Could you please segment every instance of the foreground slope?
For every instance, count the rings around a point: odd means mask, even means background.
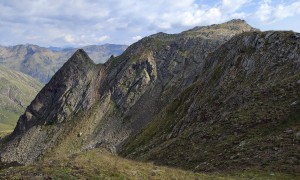
[[[296,180],[297,176],[283,173],[256,171],[234,171],[223,173],[198,173],[190,171],[186,171],[174,168],[154,165],[153,163],[139,162],[122,158],[98,148],[87,152],[77,153],[67,157],[48,157],[43,160],[30,165],[10,168],[0,170],[0,177],[4,179],[159,179],[163,180],[174,179],[209,179],[214,180],[218,179],[222,180],[227,179],[235,179],[239,180],[244,179],[283,179]]]
[[[22,72],[29,75],[43,83],[47,83],[55,73],[72,55],[76,50],[75,48],[71,48],[54,50],[53,48],[47,48],[29,44],[27,45],[20,45],[12,46],[8,47],[0,46],[0,64],[8,68]],[[124,45],[104,44],[106,45],[92,45],[83,47],[87,52],[93,59],[96,63],[104,62],[112,55],[120,55],[128,46]]]
[[[147,37],[132,45],[120,56],[111,58],[104,64],[94,64],[83,50],[79,50],[71,57],[42,90],[20,118],[14,132],[2,144],[0,157],[3,163],[17,162],[23,164],[29,164],[46,156],[58,156],[103,147],[126,156],[200,171],[221,170],[261,167],[292,172],[296,172],[299,164],[298,122],[298,86],[299,34],[291,32],[260,32],[241,20],[233,20],[226,23],[204,27],[199,27],[174,35],[160,33]]]
[[[300,149],[300,65],[300,34],[292,32],[274,32],[248,32],[234,37],[205,59],[204,71],[200,71],[198,80],[180,95],[174,102],[169,105],[160,113],[137,135],[129,139],[123,149],[122,154],[132,158],[152,161],[163,164],[184,167],[189,169],[209,171],[248,168],[269,169],[294,173],[300,173],[299,153]]]
[[[14,128],[19,117],[34,98],[38,92],[43,86],[36,80],[27,75],[23,74],[23,73],[11,70],[4,67],[0,66],[0,131],[12,131]]]

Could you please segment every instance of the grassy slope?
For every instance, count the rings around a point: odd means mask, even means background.
[[[105,178],[112,179],[254,179],[296,179],[296,177],[289,175],[273,173],[273,172],[249,171],[241,172],[233,172],[225,174],[213,173],[215,174],[196,173],[173,168],[153,165],[152,163],[138,162],[126,159],[124,159],[100,149],[96,149],[91,151],[72,155],[68,157],[49,158],[30,166],[22,166],[0,170],[0,176],[4,178],[13,179],[18,179],[22,178],[27,179],[38,178],[42,179],[44,178],[65,179],[107,179]]]
[[[22,73],[10,70],[6,68],[0,66],[0,131],[5,131],[13,129],[19,117],[24,111],[27,106],[34,98],[38,92],[42,88],[42,84],[35,80],[29,76]]]
[[[5,137],[11,133],[13,131],[11,130],[6,130],[4,131],[0,131],[0,139]]]

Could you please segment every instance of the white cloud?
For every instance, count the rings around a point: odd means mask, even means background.
[[[246,4],[251,2],[251,0],[222,0],[222,8],[227,11],[230,12],[235,12],[240,9],[240,8]]]
[[[62,0],[54,2],[50,0],[16,0],[0,1],[0,34],[2,34],[0,43],[7,44],[32,43],[47,46],[82,45],[102,43],[109,41],[111,43],[130,43],[137,40],[137,35],[143,37],[158,32],[163,31],[167,33],[176,33],[197,26],[223,22],[235,18],[244,18],[252,20],[254,22],[272,22],[295,16],[300,14],[300,4],[299,0],[273,0],[258,1],[250,0],[222,0],[218,1],[204,0],[157,0],[153,1],[145,0],[112,0],[108,1],[102,0]]]
[[[287,5],[284,3],[280,3],[274,2],[270,0],[263,0],[265,1],[261,2],[256,12],[255,11],[255,15],[261,22],[266,23],[273,23],[292,16],[299,15],[300,13],[300,2],[294,2],[288,5]]]
[[[74,37],[71,35],[66,35],[64,38],[65,42],[73,44],[71,43],[74,43],[76,41]]]
[[[270,1],[266,1],[266,0],[262,2],[259,7],[255,14],[255,15],[260,21],[264,22],[269,20],[271,15],[272,15],[273,8],[269,5]]]
[[[133,41],[137,41],[143,38],[141,37],[143,36],[138,35],[133,37],[132,38]]]
[[[105,35],[100,37],[96,40],[99,42],[102,42],[110,38],[109,37],[108,35]]]
[[[57,43],[65,43],[69,45],[80,46],[82,46],[92,44],[98,44],[107,41],[110,37],[108,35],[104,35],[99,37],[96,37],[96,36],[92,34],[93,35],[83,35],[85,34],[74,36],[70,34],[68,34],[60,38],[56,38],[55,41]]]
[[[300,2],[296,2],[294,3],[293,3],[289,5],[280,4],[276,7],[275,12],[275,17],[280,20],[288,17],[293,16],[297,14],[300,14]]]

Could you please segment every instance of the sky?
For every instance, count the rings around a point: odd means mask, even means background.
[[[76,47],[94,44],[103,44],[107,43],[116,44],[131,44],[146,36],[159,32],[172,33],[177,33],[194,27],[220,23],[239,18],[247,21],[251,26],[264,30],[292,30],[300,33],[300,0],[0,0],[0,45],[35,44],[46,47],[50,46],[63,47]]]

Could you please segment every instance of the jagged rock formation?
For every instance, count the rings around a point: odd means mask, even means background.
[[[223,166],[214,164],[218,159],[211,156],[230,158],[227,153],[212,149],[219,147],[217,143],[228,138],[220,147],[229,152],[236,150],[236,141],[246,139],[247,132],[253,127],[252,121],[253,113],[258,120],[263,122],[253,105],[264,100],[259,94],[270,87],[270,82],[275,82],[281,85],[278,73],[284,74],[287,79],[291,79],[293,74],[297,72],[297,66],[292,63],[286,66],[283,62],[294,62],[298,57],[298,34],[290,32],[260,32],[250,26],[244,20],[233,20],[226,23],[204,27],[197,27],[179,34],[171,35],[160,33],[147,37],[132,45],[121,55],[117,57],[112,57],[104,64],[95,65],[83,50],[78,50],[42,90],[20,118],[17,127],[4,145],[1,151],[1,161],[6,162],[30,163],[44,155],[54,155],[58,153],[71,153],[98,147],[105,147],[129,157],[154,160],[160,163],[176,165],[203,171],[201,163],[208,163],[203,156],[208,149],[213,163],[205,170],[236,166],[224,162]],[[240,126],[239,121],[241,117],[245,117],[245,126]],[[271,127],[277,123],[264,123],[264,127]],[[244,134],[243,138],[239,137],[240,128]],[[281,70],[289,67],[292,72]],[[263,118],[267,111],[261,110]],[[289,98],[279,95],[288,102]],[[235,161],[239,156],[231,157]],[[291,92],[290,96],[298,95]],[[283,111],[283,116],[289,111]],[[280,56],[282,61],[277,62]]]
[[[102,76],[101,71],[101,65],[96,66],[83,50],[78,50],[70,59],[55,75],[51,80],[41,91],[26,110],[26,112],[20,118],[12,136],[15,137],[7,148],[14,147],[14,148],[10,150],[8,158],[18,162],[25,162],[34,160],[39,155],[45,151],[49,147],[54,146],[59,137],[63,138],[71,123],[77,122],[73,119],[80,114],[84,115],[92,106],[99,96],[98,91]]]
[[[60,49],[40,47],[36,45],[32,45],[19,45],[8,47],[0,46],[0,64],[8,68],[22,72],[29,75],[43,83],[47,83],[55,73],[72,55],[76,50],[75,48]],[[111,55],[120,55],[128,46],[124,45],[104,44],[106,45],[93,45],[82,47],[93,59],[97,63],[102,63],[106,61]]]
[[[23,73],[11,70],[4,67],[0,66],[0,131],[9,131],[13,130],[19,117],[34,98],[38,92],[43,86],[36,80],[27,75],[23,74]]]

